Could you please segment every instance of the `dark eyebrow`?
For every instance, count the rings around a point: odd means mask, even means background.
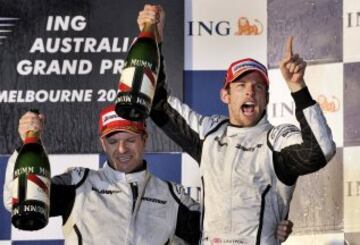
[[[246,81],[238,80],[234,80],[236,81],[231,82],[235,84],[246,83]]]

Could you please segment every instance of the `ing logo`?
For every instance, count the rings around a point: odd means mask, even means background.
[[[211,20],[207,21],[188,21],[187,26],[187,32],[186,30],[188,36],[228,36],[232,35],[239,36],[252,36],[261,35],[264,29],[263,24],[257,19],[252,20],[246,17],[241,16],[243,17],[239,17],[235,23],[230,23],[232,22],[226,20],[214,21]]]
[[[317,102],[318,102],[321,108],[324,112],[335,112],[339,111],[340,105],[340,103],[339,99],[332,95],[330,99],[328,98],[324,95],[319,95],[317,98]]]

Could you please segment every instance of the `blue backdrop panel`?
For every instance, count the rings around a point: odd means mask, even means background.
[[[63,245],[64,243],[64,241],[62,240],[43,240],[39,241],[13,241],[12,244],[15,245]]]
[[[147,160],[149,171],[158,177],[164,180],[171,181],[178,183],[181,183],[181,153],[148,153],[145,155],[145,159]]]
[[[223,81],[225,76],[225,71],[185,71],[184,78],[184,102],[192,107],[196,111],[201,114],[205,115],[222,114],[227,114],[227,107],[221,102],[220,97],[220,90],[223,85]]]

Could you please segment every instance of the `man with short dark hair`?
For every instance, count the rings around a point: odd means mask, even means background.
[[[292,47],[293,40],[289,37],[283,59],[280,63],[280,69],[296,104],[296,117],[300,125],[300,129],[293,125],[285,124],[274,126],[270,124],[267,118],[266,109],[269,99],[269,80],[266,67],[254,59],[241,59],[234,62],[229,66],[220,95],[221,101],[227,105],[229,115],[226,117],[221,115],[201,116],[176,98],[169,95],[166,89],[163,56],[156,91],[151,114],[152,120],[172,139],[197,161],[200,167],[203,198],[202,203],[202,244],[279,244],[274,231],[278,223],[287,217],[296,181],[299,176],[314,172],[325,166],[335,154],[336,149],[331,133],[319,105],[312,98],[304,81],[304,75],[306,64],[297,54],[293,54]],[[160,6],[147,5],[139,12],[138,21],[140,30],[145,22],[157,23],[161,42],[165,16],[164,10]]]

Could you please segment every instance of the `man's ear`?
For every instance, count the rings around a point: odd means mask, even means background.
[[[142,134],[142,139],[144,143],[145,146],[148,138],[148,133],[147,132]]]
[[[266,91],[266,105],[268,105],[269,101],[269,91]]]
[[[104,139],[105,138],[101,137],[99,138],[102,146],[103,151],[106,152],[105,150],[105,146]]]
[[[229,93],[228,89],[221,88],[220,93],[220,98],[223,103],[228,104],[229,102]]]

